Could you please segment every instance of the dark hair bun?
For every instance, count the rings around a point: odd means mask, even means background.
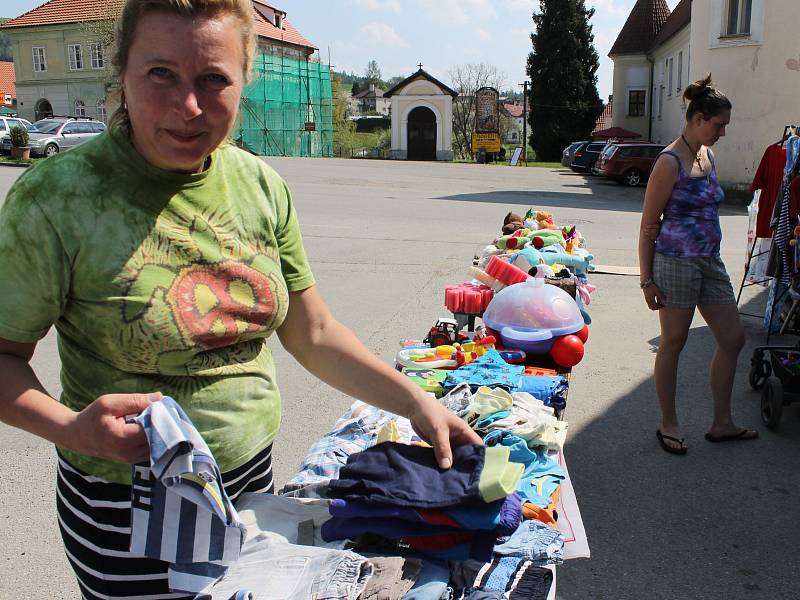
[[[687,86],[684,92],[683,98],[690,101],[702,96],[707,95],[716,89],[712,85],[711,74],[709,73],[706,77],[691,84]]]

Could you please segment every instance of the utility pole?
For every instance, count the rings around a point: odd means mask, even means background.
[[[528,81],[527,80],[522,84],[517,84],[523,86],[523,140],[522,151],[523,159],[527,167],[527,98]]]

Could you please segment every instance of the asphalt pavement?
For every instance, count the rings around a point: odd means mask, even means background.
[[[689,448],[687,456],[666,455],[657,445],[658,412],[651,374],[659,332],[657,316],[646,309],[637,285],[635,248],[643,191],[562,170],[474,165],[353,160],[269,158],[292,188],[308,253],[322,293],[336,316],[352,328],[371,350],[390,362],[402,338],[421,337],[439,316],[447,316],[443,303],[444,285],[465,281],[472,257],[497,234],[507,211],[523,213],[530,207],[551,211],[559,224],[576,224],[605,273],[590,278],[598,288],[588,309],[593,319],[584,360],[573,371],[567,411],[569,430],[565,452],[593,557],[569,562],[558,569],[558,598],[563,600],[748,599],[797,599],[800,580],[797,466],[800,462],[800,407],[787,407],[778,432],[767,431],[759,422],[758,394],[747,387],[750,350],[765,339],[756,319],[745,319],[749,345],[741,355],[734,391],[735,414],[743,425],[759,427],[762,438],[754,442],[712,445],[702,439],[712,415],[707,373],[714,342],[702,319],[696,318],[680,363],[679,410]],[[4,451],[0,455],[0,599],[73,599],[79,596],[60,544],[54,506],[54,447],[28,434],[0,425]],[[309,375],[273,341],[284,405],[282,429],[274,451],[276,484],[291,477],[311,443],[329,429],[351,401]],[[739,207],[723,208],[723,257],[738,288],[745,257],[746,212]],[[33,365],[47,389],[56,396],[60,392],[55,337],[51,332],[38,346]],[[0,166],[0,198],[23,170]],[[752,311],[763,307],[763,291],[750,287],[741,302]]]

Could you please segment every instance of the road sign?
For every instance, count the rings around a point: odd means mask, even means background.
[[[514,151],[510,162],[510,166],[515,166],[517,165],[522,153],[522,147],[516,147]]]
[[[488,152],[499,152],[501,147],[501,139],[499,133],[473,133],[472,138],[472,152],[476,153],[481,150]]]

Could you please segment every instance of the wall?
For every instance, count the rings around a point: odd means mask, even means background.
[[[692,63],[692,79],[697,78],[710,71],[715,82],[729,97],[733,105],[732,120],[725,137],[718,142],[715,151],[718,159],[720,179],[729,186],[743,188],[752,180],[765,148],[779,139],[786,124],[799,124],[800,116],[800,36],[797,32],[798,11],[795,2],[768,0],[753,0],[752,35],[744,38],[726,38],[722,36],[725,0],[707,0],[703,2],[693,2],[691,31]]]
[[[688,26],[682,30],[653,52],[654,69],[653,98],[653,114],[651,139],[655,142],[667,144],[679,136],[685,123],[685,113],[686,105],[682,97],[690,74],[690,27]],[[666,62],[672,60],[672,85],[670,88],[669,66]]]
[[[648,117],[650,109],[650,64],[645,55],[639,55],[614,56],[613,86],[614,108],[612,116],[612,125],[622,127],[639,133],[646,138],[648,134]],[[629,94],[630,90],[642,90],[646,91],[645,104],[645,116],[635,117],[629,116]]]

